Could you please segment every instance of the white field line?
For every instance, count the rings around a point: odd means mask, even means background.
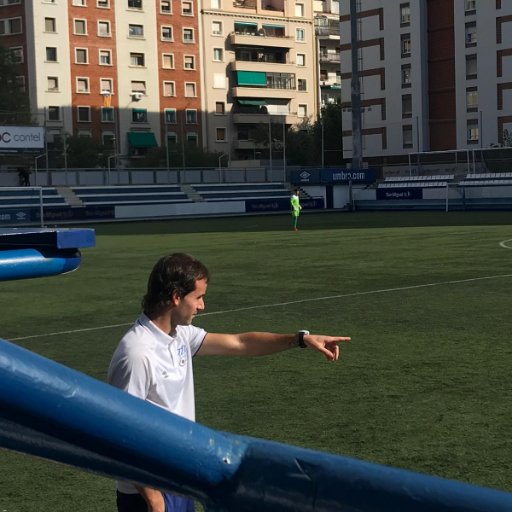
[[[465,283],[486,280],[506,278],[512,277],[512,274],[487,276],[472,278],[407,286],[366,291],[304,299],[278,303],[266,304],[243,307],[199,314],[198,316],[207,316],[229,314],[238,312],[258,309],[279,307],[312,302],[377,294],[411,290],[423,288]],[[125,323],[108,325],[49,333],[31,335],[15,338],[11,338],[11,341],[18,341],[43,337],[53,336],[86,332],[129,326],[134,322],[129,323]]]
[[[508,245],[511,241],[512,243],[512,239],[507,239],[509,240],[505,240],[499,243],[500,246],[507,249],[512,249],[512,247]]]

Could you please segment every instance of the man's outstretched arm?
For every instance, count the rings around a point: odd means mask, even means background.
[[[256,356],[267,355],[294,348],[299,346],[299,334],[281,334],[265,332],[247,332],[236,334],[208,333],[205,338],[197,355],[223,355]],[[331,336],[312,334],[304,334],[303,339],[305,345],[324,354],[327,360],[334,361],[339,358],[339,343],[351,341],[351,337]]]

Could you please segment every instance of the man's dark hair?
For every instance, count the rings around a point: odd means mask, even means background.
[[[198,260],[188,254],[182,253],[174,253],[159,259],[153,268],[149,277],[147,287],[147,291],[142,301],[142,307],[145,314],[151,318],[161,313],[170,304],[174,291],[181,298],[194,290],[196,280],[205,279],[209,281],[210,275],[206,266]]]

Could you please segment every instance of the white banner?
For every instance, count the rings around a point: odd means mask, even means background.
[[[20,126],[0,126],[0,151],[3,149],[44,149],[44,127]]]

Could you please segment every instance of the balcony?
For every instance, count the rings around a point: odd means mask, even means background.
[[[231,89],[233,97],[237,98],[240,97],[268,98],[283,99],[291,99],[296,97],[296,89],[281,89],[263,88],[244,86],[236,86]]]
[[[265,35],[264,30],[259,30],[261,31],[251,33],[249,32],[239,33],[235,32],[231,32],[228,37],[229,43],[234,46],[251,46],[283,48],[292,49],[295,45],[294,40],[288,36]]]
[[[295,69],[294,63],[263,62],[245,61],[232,61],[230,64],[231,70],[236,71],[244,71],[267,72],[277,72],[288,73]]]
[[[286,125],[293,125],[298,124],[299,120],[296,114],[288,113],[289,114],[270,115],[266,113],[253,113],[235,112],[232,117],[234,124],[249,124],[256,125],[264,123],[268,125],[269,119],[272,124],[283,124],[283,120]]]
[[[339,64],[340,62],[340,54],[336,53],[320,53],[319,58],[320,63],[328,63]]]

